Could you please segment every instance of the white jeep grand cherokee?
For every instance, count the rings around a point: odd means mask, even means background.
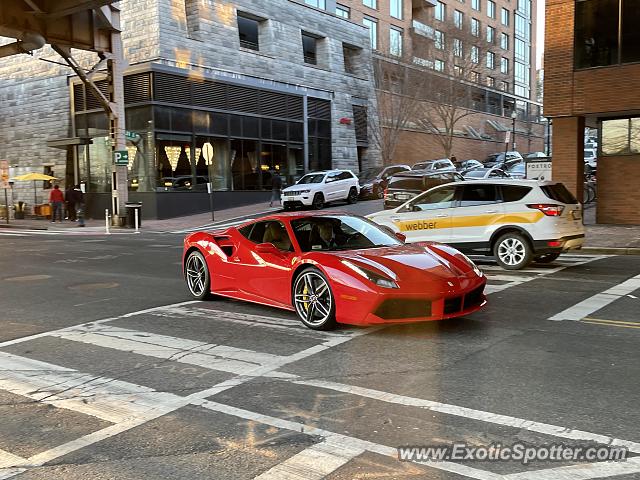
[[[356,203],[360,192],[360,188],[357,177],[350,170],[331,170],[327,171],[312,172],[305,175],[295,184],[282,190],[281,197],[283,208],[286,210],[296,207],[305,206],[312,206],[317,209],[323,208],[326,203],[337,201],[345,201],[349,203]]]

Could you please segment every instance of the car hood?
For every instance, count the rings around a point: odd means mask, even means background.
[[[322,185],[320,184],[295,184],[282,189],[283,192],[291,191],[308,190],[312,190],[317,189]]]

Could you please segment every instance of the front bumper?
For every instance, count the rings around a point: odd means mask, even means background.
[[[566,236],[558,239],[538,240],[533,240],[533,246],[535,254],[555,253],[559,253],[571,250],[582,248],[585,238],[585,234],[579,234],[577,235]]]
[[[313,203],[313,193],[309,193],[307,194],[293,195],[289,195],[281,194],[281,202],[283,206],[311,206]]]

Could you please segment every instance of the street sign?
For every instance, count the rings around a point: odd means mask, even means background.
[[[505,137],[505,142],[503,143],[508,144],[510,141],[511,135],[511,131],[507,131]]]
[[[202,154],[205,160],[205,164],[208,165],[212,165],[212,161],[214,153],[214,149],[210,142],[208,142],[203,145],[202,150]]]
[[[5,189],[9,188],[10,187],[9,182],[9,164],[7,160],[1,160],[0,163],[0,188]]]
[[[548,160],[527,160],[526,163],[526,179],[530,179],[544,181],[548,181],[552,179],[552,162]]]
[[[126,130],[128,131],[125,131],[125,137],[127,141],[129,141],[134,142],[134,143],[139,141],[141,137],[140,136],[138,133],[130,131]]]
[[[128,166],[129,162],[129,155],[127,150],[124,150],[120,151],[115,151],[113,152],[113,156],[114,162],[116,166]]]

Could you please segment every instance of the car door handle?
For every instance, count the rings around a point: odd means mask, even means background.
[[[446,214],[436,214],[438,215],[434,215],[438,218],[444,218],[450,216]]]
[[[486,210],[485,213],[498,213],[498,210]]]
[[[391,217],[391,220],[394,222],[399,221],[402,219],[399,217]]]

